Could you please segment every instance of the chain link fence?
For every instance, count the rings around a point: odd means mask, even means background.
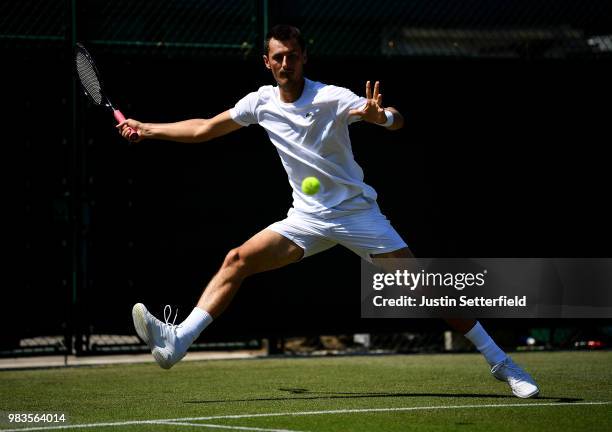
[[[233,0],[221,2],[209,0],[154,2],[143,0],[126,2],[112,1],[89,1],[80,16],[87,20],[87,26],[83,29],[82,37],[90,43],[108,47],[128,54],[135,53],[142,55],[172,55],[247,56],[258,48],[257,43],[263,30],[258,19],[258,5],[256,1]]]
[[[290,16],[300,22],[309,39],[312,52],[318,55],[369,56],[424,56],[537,58],[544,57],[564,58],[573,55],[591,55],[610,51],[610,5],[605,2],[546,2],[515,1],[511,2],[476,0],[457,2],[438,0],[400,1],[386,0],[377,2],[375,7],[367,7],[365,2],[327,2],[316,0],[292,2]]]
[[[318,56],[455,56],[561,57],[578,53],[585,55],[608,53],[612,50],[612,5],[602,0],[579,2],[566,0],[533,2],[525,0],[511,2],[480,0],[456,2],[445,0],[383,0],[373,5],[365,1],[343,2],[327,2],[323,0],[284,2],[277,1],[231,0],[220,2],[211,0],[133,1],[128,2],[95,0],[83,1],[50,0],[45,2],[32,0],[21,1],[9,0],[0,4],[0,38],[5,44],[48,42],[62,42],[74,31],[80,40],[128,54],[153,55],[174,55],[247,56],[260,55],[263,37],[272,23],[287,22],[299,26],[307,38],[310,52]]]
[[[66,37],[66,26],[70,11],[65,0],[51,0],[47,1],[29,0],[20,1],[8,0],[0,3],[0,39],[4,46],[24,46],[23,44],[19,45],[19,42],[29,42],[34,47],[41,47],[36,42],[51,42],[62,43]]]
[[[455,352],[474,352],[475,348],[462,334],[449,330],[443,330],[437,325],[432,325],[429,330],[421,326],[411,331],[375,333],[362,333],[338,335],[326,335],[306,337],[289,337],[276,341],[275,352],[299,356],[362,354],[405,354]],[[495,325],[491,332],[495,342],[508,351],[538,351],[556,349],[587,350],[609,348],[612,340],[612,327],[607,325],[579,325],[574,327],[551,325],[543,326],[533,323],[520,329]]]

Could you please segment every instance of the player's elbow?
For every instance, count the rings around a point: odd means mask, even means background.
[[[210,134],[211,127],[209,119],[201,119],[197,125],[194,130],[193,139],[195,143],[203,142],[207,141],[211,139]]]

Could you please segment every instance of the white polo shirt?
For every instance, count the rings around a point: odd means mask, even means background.
[[[370,208],[374,205],[377,195],[375,190],[363,181],[363,171],[354,159],[348,129],[348,124],[358,121],[359,117],[348,115],[349,110],[364,107],[367,98],[358,96],[348,89],[305,79],[304,90],[299,99],[292,103],[281,102],[278,86],[264,86],[244,97],[230,111],[231,118],[243,127],[258,123],[266,130],[271,141],[278,151],[293,191],[293,207],[297,210],[327,219],[349,214],[354,211]],[[301,191],[301,180],[312,175],[320,180],[321,188],[317,194],[310,196]]]

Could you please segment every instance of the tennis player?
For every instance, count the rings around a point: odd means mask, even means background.
[[[221,267],[205,289],[197,305],[186,319],[178,325],[158,320],[140,302],[133,307],[133,318],[137,333],[149,346],[156,361],[163,368],[168,369],[184,357],[189,347],[202,331],[220,315],[231,301],[245,278],[254,274],[282,267],[340,244],[367,260],[382,258],[408,258],[413,256],[404,241],[378,207],[376,191],[363,181],[363,171],[353,157],[348,127],[352,122],[363,121],[393,131],[404,127],[404,118],[395,108],[383,106],[379,83],[366,82],[365,97],[358,96],[348,89],[309,80],[304,77],[304,65],[308,62],[305,43],[297,27],[277,25],[266,36],[263,59],[266,68],[270,70],[277,85],[263,86],[238,101],[234,107],[210,119],[195,119],[165,124],[143,123],[129,118],[117,126],[124,137],[129,140],[128,126],[138,131],[140,140],[149,138],[194,143],[208,141],[254,124],[262,125],[279,154],[293,191],[293,205],[285,219],[272,224],[227,254]],[[450,326],[465,335],[484,356],[494,377],[507,382],[516,396],[526,398],[537,395],[539,390],[533,379],[497,346],[481,325],[476,320],[448,320]],[[310,176],[318,177],[321,184],[320,192],[311,196],[301,191],[301,180]]]

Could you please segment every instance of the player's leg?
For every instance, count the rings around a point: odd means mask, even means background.
[[[289,239],[269,229],[265,229],[254,236],[238,248],[230,250],[217,274],[211,280],[201,296],[197,306],[203,310],[207,311],[213,318],[217,318],[228,306],[244,279],[251,275],[279,268],[297,261],[303,256],[304,250]]]
[[[250,275],[278,268],[297,261],[302,257],[304,250],[295,243],[274,231],[265,228],[242,245],[228,252],[219,270],[206,287],[197,305],[185,321],[178,325],[163,323],[150,314],[142,304],[135,305],[133,309],[133,319],[138,334],[149,346],[155,359],[161,367],[167,369],[171,367],[185,355],[188,348],[199,335],[213,320],[219,316],[231,301],[244,279]]]
[[[473,319],[445,319],[449,326],[462,334],[475,345],[475,347],[479,350],[491,367],[491,372],[494,377],[509,384],[514,395],[523,398],[527,398],[537,396],[539,390],[533,378],[519,366],[502,350],[498,346],[477,320]],[[373,261],[384,269],[385,258],[415,258],[412,253],[407,247],[398,250],[386,253],[371,255]]]

